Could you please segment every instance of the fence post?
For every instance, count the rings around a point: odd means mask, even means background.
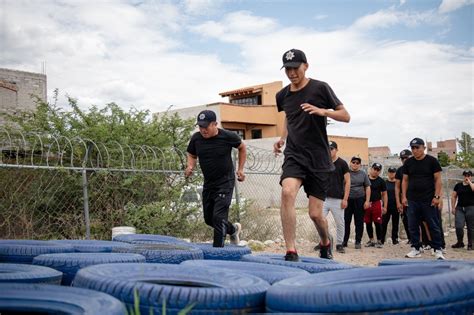
[[[89,208],[89,204],[88,191],[87,172],[85,168],[83,168],[82,171],[82,180],[84,204],[84,216],[86,228],[86,239],[89,240],[90,238],[90,225]]]
[[[445,179],[445,191],[447,199],[448,209],[448,218],[449,228],[452,228],[451,215],[451,206],[452,208],[450,196],[449,185],[448,169],[445,170],[447,171],[443,171]]]
[[[239,191],[238,187],[239,183],[237,179],[237,177],[235,177],[235,179],[234,192],[236,201],[237,209],[237,220],[240,221],[240,198]],[[238,165],[237,164],[237,156],[236,151],[237,150],[233,149],[232,160],[233,158],[234,166],[234,171],[237,170]]]

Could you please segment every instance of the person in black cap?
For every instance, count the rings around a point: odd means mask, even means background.
[[[406,160],[412,156],[412,152],[408,149],[405,149],[400,152],[399,156],[401,160],[402,164],[397,170],[395,176],[395,193],[396,203],[397,209],[401,216],[404,228],[407,238],[407,244],[411,244],[410,238],[410,234],[408,226],[408,217],[406,213],[406,207],[402,204],[401,199],[401,185],[403,177],[403,167]]]
[[[383,248],[382,235],[382,215],[386,213],[387,201],[387,191],[385,182],[379,175],[382,169],[382,165],[379,163],[373,163],[369,171],[370,189],[371,190],[370,197],[370,206],[365,210],[364,219],[369,240],[365,246],[370,247]],[[372,221],[374,223],[376,232],[377,242],[374,241]]]
[[[397,208],[396,204],[395,191],[395,181],[396,167],[388,167],[387,178],[385,182],[387,190],[387,213],[383,215],[382,220],[382,242],[384,245],[387,231],[388,224],[392,219],[392,232],[391,234],[392,244],[395,245],[399,243],[398,238],[399,223],[400,215]]]
[[[402,203],[407,206],[408,222],[411,237],[412,249],[406,256],[408,258],[415,258],[421,255],[421,244],[419,230],[421,221],[424,220],[428,225],[431,236],[431,245],[434,250],[435,259],[444,260],[442,249],[442,232],[438,207],[441,207],[441,201],[442,185],[441,174],[442,170],[440,164],[436,158],[425,154],[424,150],[425,148],[423,139],[415,138],[410,142],[410,146],[413,153],[413,158],[408,159],[404,165],[402,185]]]
[[[351,228],[352,216],[354,217],[355,233],[355,249],[361,249],[361,242],[363,234],[365,208],[366,209],[370,208],[371,183],[368,176],[365,171],[361,169],[361,158],[357,156],[351,157],[350,170],[350,190],[349,194],[348,205],[344,212],[345,228],[345,232],[343,242],[343,247],[347,247]]]
[[[467,250],[473,250],[474,230],[474,184],[472,181],[472,173],[469,169],[463,172],[463,181],[456,184],[451,196],[452,212],[455,216],[455,223],[457,242],[450,247],[455,248],[464,248],[465,245],[463,241],[464,235],[464,226],[467,225]]]
[[[337,156],[338,146],[335,141],[329,141],[329,145],[331,153],[331,157],[334,164],[335,168],[330,177],[330,183],[326,199],[323,206],[323,213],[326,218],[330,210],[335,221],[337,234],[336,241],[336,251],[340,253],[345,253],[345,250],[342,244],[345,230],[344,215],[344,210],[347,206],[350,188],[350,180],[349,167],[347,162]],[[320,243],[314,249],[320,251]]]
[[[282,136],[274,145],[274,153],[279,154],[286,142],[284,154],[283,172],[280,183],[282,187],[281,218],[287,253],[285,259],[291,261],[298,261],[295,239],[296,235],[296,223],[295,198],[302,185],[309,199],[309,215],[317,228],[320,238],[320,257],[332,259],[331,246],[327,222],[322,212],[323,204],[328,189],[330,172],[334,171],[334,166],[331,160],[326,128],[328,117],[337,121],[349,122],[350,116],[331,88],[327,83],[305,77],[308,66],[306,55],[299,49],[290,49],[284,53],[282,59],[284,68],[290,84],[277,93],[276,98],[278,112],[285,111],[285,125]]]
[[[187,167],[185,170],[185,176],[188,177],[192,175],[198,159],[204,178],[204,182],[202,196],[204,218],[207,225],[212,226],[214,230],[213,247],[223,247],[227,233],[229,234],[231,243],[237,245],[240,241],[240,237],[241,227],[240,223],[231,224],[228,220],[229,207],[231,203],[235,181],[234,168],[231,155],[232,148],[238,148],[238,159],[237,180],[242,181],[245,179],[244,166],[246,159],[246,147],[244,143],[236,133],[223,129],[218,128],[216,120],[216,114],[210,110],[205,110],[200,112],[197,118],[197,124],[199,127],[199,132],[194,133],[191,138],[187,148]]]

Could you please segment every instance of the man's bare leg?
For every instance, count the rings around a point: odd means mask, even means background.
[[[313,196],[309,196],[309,215],[315,226],[318,232],[321,239],[321,245],[326,246],[330,244],[329,235],[328,224],[326,219],[323,214],[323,201]]]
[[[302,180],[297,178],[285,178],[282,182],[281,205],[281,211],[280,211],[283,233],[284,238],[287,251],[296,251],[296,246],[295,242],[296,236],[296,220],[295,203],[296,197],[302,183]]]

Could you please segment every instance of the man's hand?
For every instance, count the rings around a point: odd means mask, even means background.
[[[436,198],[433,198],[432,201],[431,206],[438,208],[439,208],[441,202],[440,199]]]
[[[366,201],[365,203],[364,201],[364,207],[363,205],[364,209],[369,209],[370,207],[370,202]]]
[[[236,174],[237,176],[237,180],[241,182],[245,180],[245,175],[243,170],[238,170]]]
[[[193,168],[188,166],[185,170],[185,177],[189,177],[192,176],[193,170]]]
[[[387,212],[387,208],[386,207],[382,207],[382,213],[384,216]]]
[[[406,207],[408,206],[408,202],[406,197],[403,197],[402,200],[402,205]]]
[[[281,149],[285,143],[285,141],[284,139],[280,139],[280,140],[274,143],[273,147],[273,151],[275,154],[275,156],[278,156],[281,152],[282,154],[282,150]]]
[[[348,201],[343,199],[341,202],[341,209],[346,209],[348,204]]]
[[[304,103],[300,105],[303,110],[304,111],[312,115],[325,116],[326,116],[326,109],[323,109],[315,106],[308,103]]]
[[[397,201],[396,206],[398,211],[401,215],[403,212],[403,207],[402,203],[398,202]]]

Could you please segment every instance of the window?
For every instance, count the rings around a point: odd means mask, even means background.
[[[227,130],[235,132],[241,139],[245,140],[245,133],[243,129],[227,129],[226,127]]]
[[[261,105],[261,95],[257,95],[253,96],[241,98],[238,98],[230,100],[230,103],[234,104],[243,105]]]
[[[261,139],[262,137],[262,129],[252,129],[251,131],[251,135],[252,139]]]

